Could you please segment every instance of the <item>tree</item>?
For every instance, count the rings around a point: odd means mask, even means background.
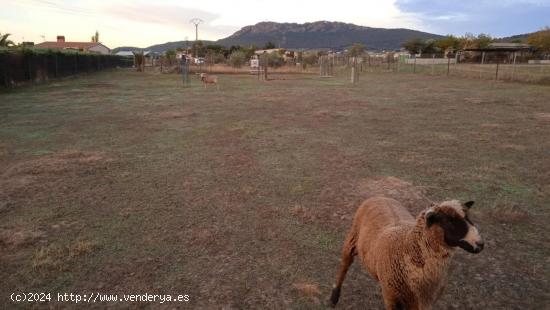
[[[171,64],[172,66],[173,61],[175,61],[176,57],[176,51],[174,50],[168,50],[165,52],[165,56],[170,66]]]
[[[91,38],[91,42],[95,43],[99,43],[99,34],[97,30],[94,35]]]
[[[439,39],[435,41],[435,46],[441,50],[441,51],[448,52],[455,51],[459,49],[460,47],[460,39],[452,35],[448,35],[443,38]]]
[[[421,53],[424,48],[425,44],[425,43],[422,39],[418,38],[413,38],[408,40],[402,45],[411,55],[415,55]]]
[[[474,41],[477,46],[477,48],[487,48],[489,45],[493,40],[491,36],[490,35],[481,33],[477,37]]]
[[[550,28],[548,27],[543,28],[543,29],[528,36],[527,41],[528,43],[538,50],[544,53],[550,53]]]
[[[359,43],[355,43],[350,49],[348,53],[349,53],[349,56],[353,57],[357,57],[362,55],[364,53],[365,49],[364,45],[363,45]]]
[[[307,65],[313,65],[317,63],[318,57],[316,54],[312,53],[306,53],[302,55],[303,63],[303,68],[306,68]]]
[[[229,59],[229,63],[232,67],[237,68],[239,68],[245,64],[247,60],[245,52],[244,52],[240,50],[236,50],[232,52]]]
[[[284,58],[280,55],[277,53],[269,53],[268,56],[268,66],[273,67],[281,67],[283,64],[284,66]]]
[[[272,42],[270,41],[266,43],[264,47],[264,49],[272,49],[276,48],[276,45]]]
[[[0,47],[7,47],[14,46],[14,42],[10,40],[8,40],[8,37],[12,34],[7,33],[5,34],[1,34],[0,32]]]
[[[424,45],[422,48],[422,53],[425,54],[434,54],[440,52],[440,49],[435,45],[436,41],[432,39],[431,39],[424,41]]]
[[[193,58],[194,57],[205,57],[207,50],[202,41],[197,41],[195,42],[194,42],[191,49]]]

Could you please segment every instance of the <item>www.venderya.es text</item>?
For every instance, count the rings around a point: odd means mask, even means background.
[[[57,293],[43,292],[39,293],[29,292],[24,293],[12,293],[10,296],[11,301],[17,303],[33,303],[68,302],[77,304],[82,303],[122,302],[131,303],[141,302],[162,304],[167,303],[174,303],[189,302],[191,297],[187,294],[152,294],[148,293],[136,294],[116,294],[92,292],[88,293]]]

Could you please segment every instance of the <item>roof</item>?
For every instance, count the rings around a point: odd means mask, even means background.
[[[115,55],[122,56],[132,56],[133,58],[134,54],[132,51],[117,51],[119,52],[115,53]]]
[[[491,43],[487,46],[489,47],[481,48],[468,48],[463,50],[466,51],[484,51],[493,52],[506,51],[510,52],[526,50],[531,50],[532,48],[529,44],[517,43],[508,43],[502,42],[504,43]]]
[[[500,43],[490,43],[489,46],[491,48],[510,48],[527,49],[531,47],[529,44],[519,43],[509,43],[504,42]]]
[[[35,48],[40,48],[63,49],[80,49],[87,50],[95,46],[100,45],[104,46],[103,44],[95,42],[67,42],[47,41],[34,45]]]

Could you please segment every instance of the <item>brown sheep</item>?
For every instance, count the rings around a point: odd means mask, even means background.
[[[200,78],[204,85],[204,88],[208,87],[207,86],[207,84],[215,84],[217,89],[219,90],[219,86],[217,77],[215,76],[209,76],[209,75],[205,73],[201,73],[200,76]]]
[[[433,304],[443,291],[446,282],[449,260],[457,246],[471,253],[480,253],[484,245],[477,229],[468,217],[468,211],[475,202],[471,201],[462,204],[455,200],[434,205],[421,212],[415,220],[407,210],[397,201],[389,198],[376,197],[367,200],[358,208],[351,228],[344,243],[340,269],[330,299],[333,306],[337,304],[340,295],[341,287],[349,267],[357,254],[370,275],[380,283],[386,309],[431,309]]]

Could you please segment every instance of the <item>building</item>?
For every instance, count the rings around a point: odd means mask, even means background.
[[[48,49],[53,49],[74,50],[84,52],[96,53],[101,54],[110,54],[110,49],[101,43],[97,42],[71,42],[65,41],[65,36],[57,36],[57,41],[47,41],[34,45],[35,48]]]
[[[504,42],[500,43],[490,43],[487,47],[481,48],[468,48],[458,51],[458,61],[474,61],[476,62],[481,61],[482,64],[490,62],[516,63],[517,57],[522,62],[526,62],[526,59],[533,56],[534,49],[530,45],[521,43],[507,43]]]
[[[134,53],[131,51],[118,51],[118,52],[114,54],[118,56],[133,58],[134,57]]]

